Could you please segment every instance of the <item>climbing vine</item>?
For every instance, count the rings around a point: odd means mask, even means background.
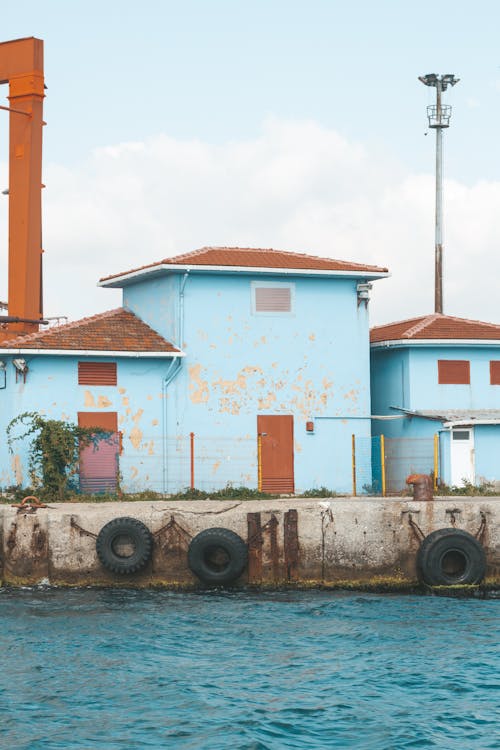
[[[6,429],[9,452],[13,453],[12,446],[15,442],[31,438],[29,445],[29,471],[32,484],[43,497],[62,500],[68,495],[70,482],[77,472],[80,452],[82,448],[92,443],[95,445],[103,438],[109,437],[110,433],[106,432],[99,428],[83,428],[71,422],[60,420],[48,419],[36,412],[25,412],[12,419]]]

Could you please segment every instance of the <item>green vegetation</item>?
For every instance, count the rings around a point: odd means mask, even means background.
[[[474,485],[467,481],[464,481],[464,486],[454,486],[440,485],[435,495],[458,496],[476,497],[479,496],[496,496],[500,495],[500,490],[491,483],[485,483],[478,485]]]
[[[333,491],[323,486],[319,488],[314,488],[306,491],[301,494],[301,497],[308,498],[338,497],[339,495]]]
[[[181,501],[228,500],[234,501],[265,500],[279,498],[279,494],[272,494],[245,487],[234,487],[229,484],[221,490],[208,492],[194,488],[187,488],[183,491],[169,496],[150,490],[131,494],[117,493],[105,493],[89,495],[79,494],[71,488],[71,482],[72,474],[75,470],[74,465],[71,471],[67,469],[61,480],[61,485],[69,478],[69,486],[58,487],[59,493],[52,492],[38,482],[29,488],[17,486],[5,488],[0,496],[0,503],[20,502],[27,495],[34,494],[46,500],[57,502],[94,503],[117,502],[158,501],[170,500]],[[324,487],[308,490],[297,497],[311,498],[338,497],[335,492]]]
[[[28,490],[15,488],[16,500],[22,492],[22,497],[34,493],[42,499],[62,501],[68,498],[77,472],[80,452],[81,448],[92,443],[96,444],[100,440],[110,435],[98,428],[82,428],[68,421],[48,419],[36,412],[24,412],[10,422],[6,431],[9,450],[13,454],[13,443],[29,439],[29,470],[32,487]]]

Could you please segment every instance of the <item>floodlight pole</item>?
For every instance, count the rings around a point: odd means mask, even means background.
[[[435,177],[436,181],[435,210],[435,313],[443,313],[443,279],[442,275],[443,261],[443,238],[442,234],[443,224],[443,202],[442,159],[442,135],[443,126],[439,125],[435,127],[436,133],[436,162]],[[441,80],[438,79],[436,86],[436,110],[437,120],[441,122],[442,107],[441,102],[442,87]]]
[[[427,106],[427,112],[430,128],[436,129],[436,161],[435,178],[436,184],[435,209],[435,312],[442,314],[443,310],[443,182],[442,176],[443,172],[443,138],[442,129],[448,127],[451,114],[451,106],[442,104],[442,93],[449,85],[453,86],[460,80],[451,74],[439,76],[435,74],[428,74],[418,79],[427,86],[434,86],[436,90],[436,105]]]

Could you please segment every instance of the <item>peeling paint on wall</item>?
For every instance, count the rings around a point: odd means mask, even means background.
[[[89,390],[85,390],[84,393],[84,406],[87,408],[95,408],[96,406],[94,398],[92,394]]]
[[[13,472],[15,477],[15,481],[16,485],[23,485],[23,472],[21,460],[19,454],[14,454],[11,459],[11,464]]]
[[[97,406],[99,408],[107,408],[111,406],[112,406],[112,404],[111,400],[107,397],[103,395],[99,395],[98,397]]]
[[[264,397],[258,399],[258,410],[270,410],[276,401],[276,395],[271,392]]]
[[[345,393],[343,397],[344,399],[348,399],[352,400],[353,403],[357,403],[359,393],[357,389],[351,389],[351,390]]]
[[[134,422],[134,426],[130,432],[129,439],[135,449],[139,450],[141,446],[143,434],[142,430],[138,426],[140,420],[144,412],[143,408],[138,410],[135,415],[132,416],[132,421]]]
[[[201,379],[201,374],[202,366],[199,364],[189,366],[189,374],[191,381],[189,385],[190,394],[190,398],[193,404],[207,403],[209,399],[208,381]]]

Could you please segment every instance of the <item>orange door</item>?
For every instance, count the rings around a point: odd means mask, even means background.
[[[270,416],[264,415],[257,415],[257,429],[261,439],[261,456],[262,490],[266,492],[285,493],[294,493],[294,464],[293,441],[293,416],[283,415]]]
[[[117,488],[118,471],[119,437],[117,426],[117,412],[78,412],[78,423],[80,427],[95,427],[111,432],[110,436],[82,448],[80,452],[80,491],[88,494],[107,492],[115,492]]]

